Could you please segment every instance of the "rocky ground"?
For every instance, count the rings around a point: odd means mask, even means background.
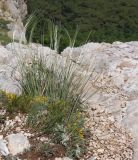
[[[130,159],[137,160],[138,158],[137,151],[138,145],[137,128],[138,130],[137,119],[137,115],[138,111],[137,107],[138,91],[138,81],[137,77],[138,71],[138,42],[129,42],[125,43],[117,42],[112,43],[114,44],[100,43],[89,43],[81,47],[70,49],[72,48],[67,48],[62,52],[62,56],[58,56],[59,60],[64,61],[64,57],[68,57],[74,61],[82,70],[88,73],[93,69],[95,74],[99,75],[98,80],[95,84],[94,88],[90,89],[89,85],[93,84],[93,78],[89,80],[88,86],[90,90],[89,91],[88,95],[94,92],[95,87],[99,87],[99,91],[88,101],[89,105],[88,109],[86,111],[87,118],[86,124],[90,129],[93,136],[90,137],[87,150],[88,152],[83,159],[98,160],[132,160]],[[17,66],[17,54],[29,61],[30,59],[30,55],[37,54],[43,55],[45,57],[49,57],[52,53],[52,56],[55,52],[48,48],[40,45],[32,44],[29,46],[22,45],[17,43],[7,45],[6,47],[0,46],[0,88],[4,90],[18,94],[20,94],[20,90],[17,86],[15,79],[20,77],[18,73],[14,71]],[[8,119],[1,124],[1,128],[3,128],[0,133],[2,139],[7,140],[6,136],[13,134],[21,133],[28,138],[30,145],[34,144],[30,138],[31,131],[26,129],[24,126],[16,125],[16,121],[18,121],[18,117],[22,119],[20,124],[24,124],[24,119],[21,118],[24,115],[16,115],[12,121]],[[11,122],[13,129],[8,129],[8,132],[5,132],[6,126],[2,127],[4,125],[9,125]],[[1,114],[5,114],[2,112],[5,112],[1,110]]]
[[[133,142],[132,135],[129,133],[116,122],[113,116],[100,107],[93,106],[89,106],[89,107],[86,111],[86,122],[85,126],[90,129],[92,135],[87,137],[87,150],[84,158],[79,158],[82,160],[119,160],[123,159],[124,160],[131,160],[133,157]],[[48,157],[40,152],[39,148],[39,144],[45,142],[50,142],[47,136],[33,131],[25,125],[26,123],[26,119],[27,115],[20,114],[14,115],[8,115],[5,110],[1,110],[0,116],[4,119],[1,118],[0,125],[1,130],[0,131],[0,153],[5,156],[10,154],[13,156],[9,156],[9,159],[12,160],[12,158],[21,159],[21,160],[25,159],[29,160],[30,159],[35,160],[39,159],[46,160],[44,159],[55,160],[62,160],[62,158],[57,158],[54,156],[62,156],[62,152],[60,148],[52,145],[56,149],[55,155]],[[71,160],[68,158],[63,158],[63,160]],[[2,160],[5,157],[1,157]]]
[[[138,89],[137,91],[138,85],[138,75],[137,77],[138,71],[138,42],[128,42],[124,43],[118,42],[114,42],[113,44],[103,43],[89,43],[81,47],[75,48],[74,49],[68,48],[63,51],[62,56],[68,56],[79,64],[85,69],[89,69],[94,67],[96,73],[103,73],[102,78],[99,84],[101,86],[102,92],[98,93],[89,100],[91,104],[96,104],[101,106],[114,116],[117,121],[123,126],[132,132],[133,136],[135,137],[134,152],[134,160],[138,160],[138,142],[137,129],[138,131],[137,119],[138,107],[137,109]],[[91,64],[91,66],[88,65]]]

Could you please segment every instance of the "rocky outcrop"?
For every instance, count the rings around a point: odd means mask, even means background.
[[[48,55],[51,55],[51,53],[55,53],[54,51],[47,47],[43,47],[42,45],[36,44],[24,45],[17,43],[12,43],[10,44],[9,44],[5,47],[1,46],[0,49],[0,87],[2,90],[6,90],[6,91],[14,93],[19,95],[21,92],[21,87],[20,89],[18,82],[14,80],[17,79],[19,79],[20,76],[18,72],[17,73],[18,61],[20,59],[24,59],[28,62],[30,61],[32,56],[37,55],[47,58]]]
[[[95,111],[98,107],[101,112],[103,107],[103,113],[107,113],[111,115],[108,120],[112,123],[116,122],[123,126],[132,132],[133,136],[135,137],[135,141],[134,160],[138,159],[137,151],[138,145],[138,135],[137,137],[138,124],[137,126],[138,118],[137,120],[138,109],[137,105],[138,99],[138,42],[128,42],[124,43],[118,42],[114,42],[113,44],[103,43],[89,43],[83,46],[76,48],[67,48],[62,52],[62,56],[59,55],[58,57],[63,63],[65,57],[68,57],[74,61],[81,68],[82,74],[85,70],[87,74],[90,74],[93,69],[94,71],[92,77],[89,81],[88,86],[89,87],[95,78],[93,76],[98,75],[97,81],[95,82],[95,86],[89,90],[88,94],[91,94],[95,88],[98,88],[99,90],[93,97],[89,99],[90,110]],[[0,88],[4,90],[18,94],[22,91],[17,87],[18,85],[15,79],[19,78],[17,73],[15,72],[18,62],[16,57],[24,58],[28,61],[30,60],[31,56],[37,54],[49,59],[52,58],[48,56],[55,55],[54,51],[47,47],[35,44],[30,44],[29,46],[23,45],[17,43],[13,43],[1,48],[0,57]],[[110,127],[109,123],[104,123],[106,118],[100,117],[103,122],[97,118],[96,123],[100,123],[101,127],[97,129],[99,133],[106,133],[100,128],[103,128],[104,124],[108,126],[111,130],[111,133],[108,133],[107,138],[109,135],[109,140],[116,139],[117,144],[119,143],[117,150],[128,156],[132,157],[132,151],[127,153],[120,151],[125,149],[121,147],[127,142],[125,132],[123,131],[119,134],[119,129],[115,130],[114,126]],[[112,132],[116,136],[112,138],[110,137]],[[119,135],[119,140],[117,135]],[[122,146],[120,145],[122,142]],[[97,132],[97,130],[94,131]]]
[[[100,43],[89,43],[81,47],[75,48],[66,48],[62,53],[63,56],[67,56],[74,60],[77,63],[81,65],[84,69],[89,70],[94,67],[95,73],[102,73],[102,79],[100,79],[100,86],[103,91],[96,94],[96,95],[89,100],[90,104],[97,104],[98,106],[102,106],[114,115],[115,119],[125,127],[129,129],[133,134],[135,138],[135,143],[134,160],[138,160],[138,137],[137,133],[138,129],[138,109],[137,105],[138,99],[138,48],[138,42],[131,42],[123,43],[119,42],[115,42],[112,44],[104,43],[98,44]]]
[[[27,6],[25,2],[23,1],[25,0],[4,0],[3,3],[4,3],[3,7],[5,11],[9,12],[12,18],[16,20],[19,19],[23,20],[27,14]]]

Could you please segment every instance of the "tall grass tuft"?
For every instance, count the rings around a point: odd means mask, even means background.
[[[80,158],[81,150],[83,150],[85,141],[84,134],[84,123],[85,119],[84,110],[87,100],[98,91],[98,89],[90,94],[88,94],[92,86],[88,85],[88,81],[93,77],[93,71],[84,71],[79,65],[68,58],[67,57],[63,57],[58,54],[51,53],[46,55],[38,51],[38,54],[34,53],[33,55],[33,51],[30,47],[30,54],[27,60],[26,58],[18,57],[19,61],[19,66],[20,78],[17,80],[22,90],[22,94],[18,97],[16,99],[15,103],[10,103],[22,110],[29,113],[28,118],[28,123],[32,126],[37,130],[42,131],[49,135],[54,142],[62,144],[65,147],[67,156],[75,157]],[[58,53],[60,42],[61,35],[60,34],[60,28],[50,22],[49,24],[50,47]],[[31,42],[35,26],[38,23],[31,16],[26,26],[26,30],[30,23],[34,24],[33,25],[29,39],[29,43]],[[73,48],[77,37],[78,32],[76,29],[76,33],[72,39],[67,30],[66,33],[69,39],[70,47]],[[95,77],[95,82],[98,77]],[[13,108],[9,105],[11,110]],[[33,23],[34,20],[37,23]]]
[[[31,56],[31,62],[27,63],[26,61],[22,61],[20,71],[21,69],[21,77],[22,77],[19,81],[20,85],[22,88],[22,97],[35,97],[31,98],[31,102],[36,97],[41,97],[38,99],[45,99],[42,97],[46,97],[47,101],[43,103],[33,103],[33,104],[29,109],[30,112],[28,118],[28,123],[36,129],[40,130],[49,135],[54,142],[59,143],[65,146],[67,156],[71,155],[71,157],[78,157],[78,151],[81,155],[83,151],[85,145],[84,130],[84,121],[85,117],[83,113],[86,102],[88,95],[86,94],[91,87],[90,85],[85,91],[89,79],[93,76],[93,72],[89,74],[80,71],[80,67],[75,63],[67,58],[64,58],[57,54],[51,54],[45,57],[37,56]]]
[[[78,103],[82,103],[80,99],[84,96],[84,95],[83,91],[87,83],[87,82],[92,75],[90,73],[89,77],[88,75],[81,74],[79,66],[72,61],[67,58],[63,58],[60,56],[53,54],[54,55],[50,55],[46,58],[39,56],[32,56],[31,61],[29,64],[26,62],[22,62],[21,69],[21,75],[22,79],[19,82],[22,88],[22,93],[23,95],[36,96],[46,96],[52,99],[56,100],[56,99],[68,101],[71,101],[74,105]]]

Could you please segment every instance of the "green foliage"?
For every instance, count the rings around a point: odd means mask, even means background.
[[[14,109],[13,108],[16,102],[17,98],[17,96],[15,94],[9,93],[5,91],[0,91],[0,101],[2,108],[3,106],[7,108],[8,111],[13,111]]]
[[[54,154],[54,150],[53,145],[50,145],[50,143],[40,143],[39,145],[38,143],[37,150],[44,155],[46,156],[44,157],[50,158],[52,154],[53,156]]]
[[[44,58],[36,56],[37,57],[32,57],[32,59],[30,63],[22,62],[21,67],[21,75],[22,79],[19,82],[22,88],[22,93],[23,95],[34,96],[44,96],[51,100],[63,100],[68,101],[72,103],[77,107],[77,102],[82,103],[78,101],[80,101],[81,97],[83,94],[82,92],[89,78],[89,76],[82,76],[82,75],[78,70],[78,66],[70,60],[67,58],[61,59],[55,54],[54,54],[47,58],[47,57]]]
[[[75,45],[79,45],[86,40],[88,36],[90,31],[93,31],[90,37],[90,41],[103,42],[103,41],[108,42],[112,42],[117,40],[124,41],[129,41],[138,40],[138,14],[137,10],[138,6],[138,0],[115,0],[117,1],[109,0],[71,0],[67,1],[63,0],[27,0],[29,14],[35,12],[39,20],[40,20],[34,32],[33,40],[36,42],[42,42],[42,37],[45,33],[45,44],[47,45],[49,37],[48,34],[48,27],[46,24],[46,20],[48,19],[52,20],[55,24],[60,24],[66,28],[69,32],[72,38],[76,30],[76,26],[79,26],[79,32],[76,43]],[[65,33],[62,32],[61,43],[61,49],[68,45],[68,38]]]
[[[28,124],[32,126],[34,128],[39,131],[40,130],[49,135],[49,136],[54,143],[63,145],[65,149],[66,155],[72,158],[78,157],[78,158],[84,153],[85,149],[84,127],[84,117],[82,113],[79,109],[75,110],[74,111],[71,115],[70,121],[68,121],[68,115],[70,112],[71,106],[72,105],[64,101],[52,101],[47,103],[47,105],[43,105],[43,106],[38,105],[32,106],[32,109],[29,114],[28,119]]]
[[[47,104],[39,104],[35,103],[37,104],[33,104],[30,109],[29,112],[28,118],[27,120],[27,124],[34,128],[34,129],[38,131],[41,130],[42,130],[42,129],[44,125],[47,114],[46,115],[47,111]]]
[[[39,104],[39,106],[43,105],[47,102],[47,98],[45,97],[40,96],[36,96],[32,97],[34,96],[22,95],[18,96],[12,93],[9,93],[5,91],[0,91],[0,107],[4,107],[8,110],[7,111],[12,113],[20,111],[23,112],[27,113],[31,111],[32,113],[34,109],[31,108],[36,105],[38,106]],[[41,107],[38,109],[41,110]]]

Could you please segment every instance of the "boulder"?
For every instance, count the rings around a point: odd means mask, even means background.
[[[17,133],[19,134],[12,134],[7,136],[6,138],[8,143],[8,147],[10,152],[10,154],[15,155],[17,155],[19,153],[23,153],[24,151],[29,149],[30,148],[30,144],[27,138],[28,137],[26,137],[21,133]]]

